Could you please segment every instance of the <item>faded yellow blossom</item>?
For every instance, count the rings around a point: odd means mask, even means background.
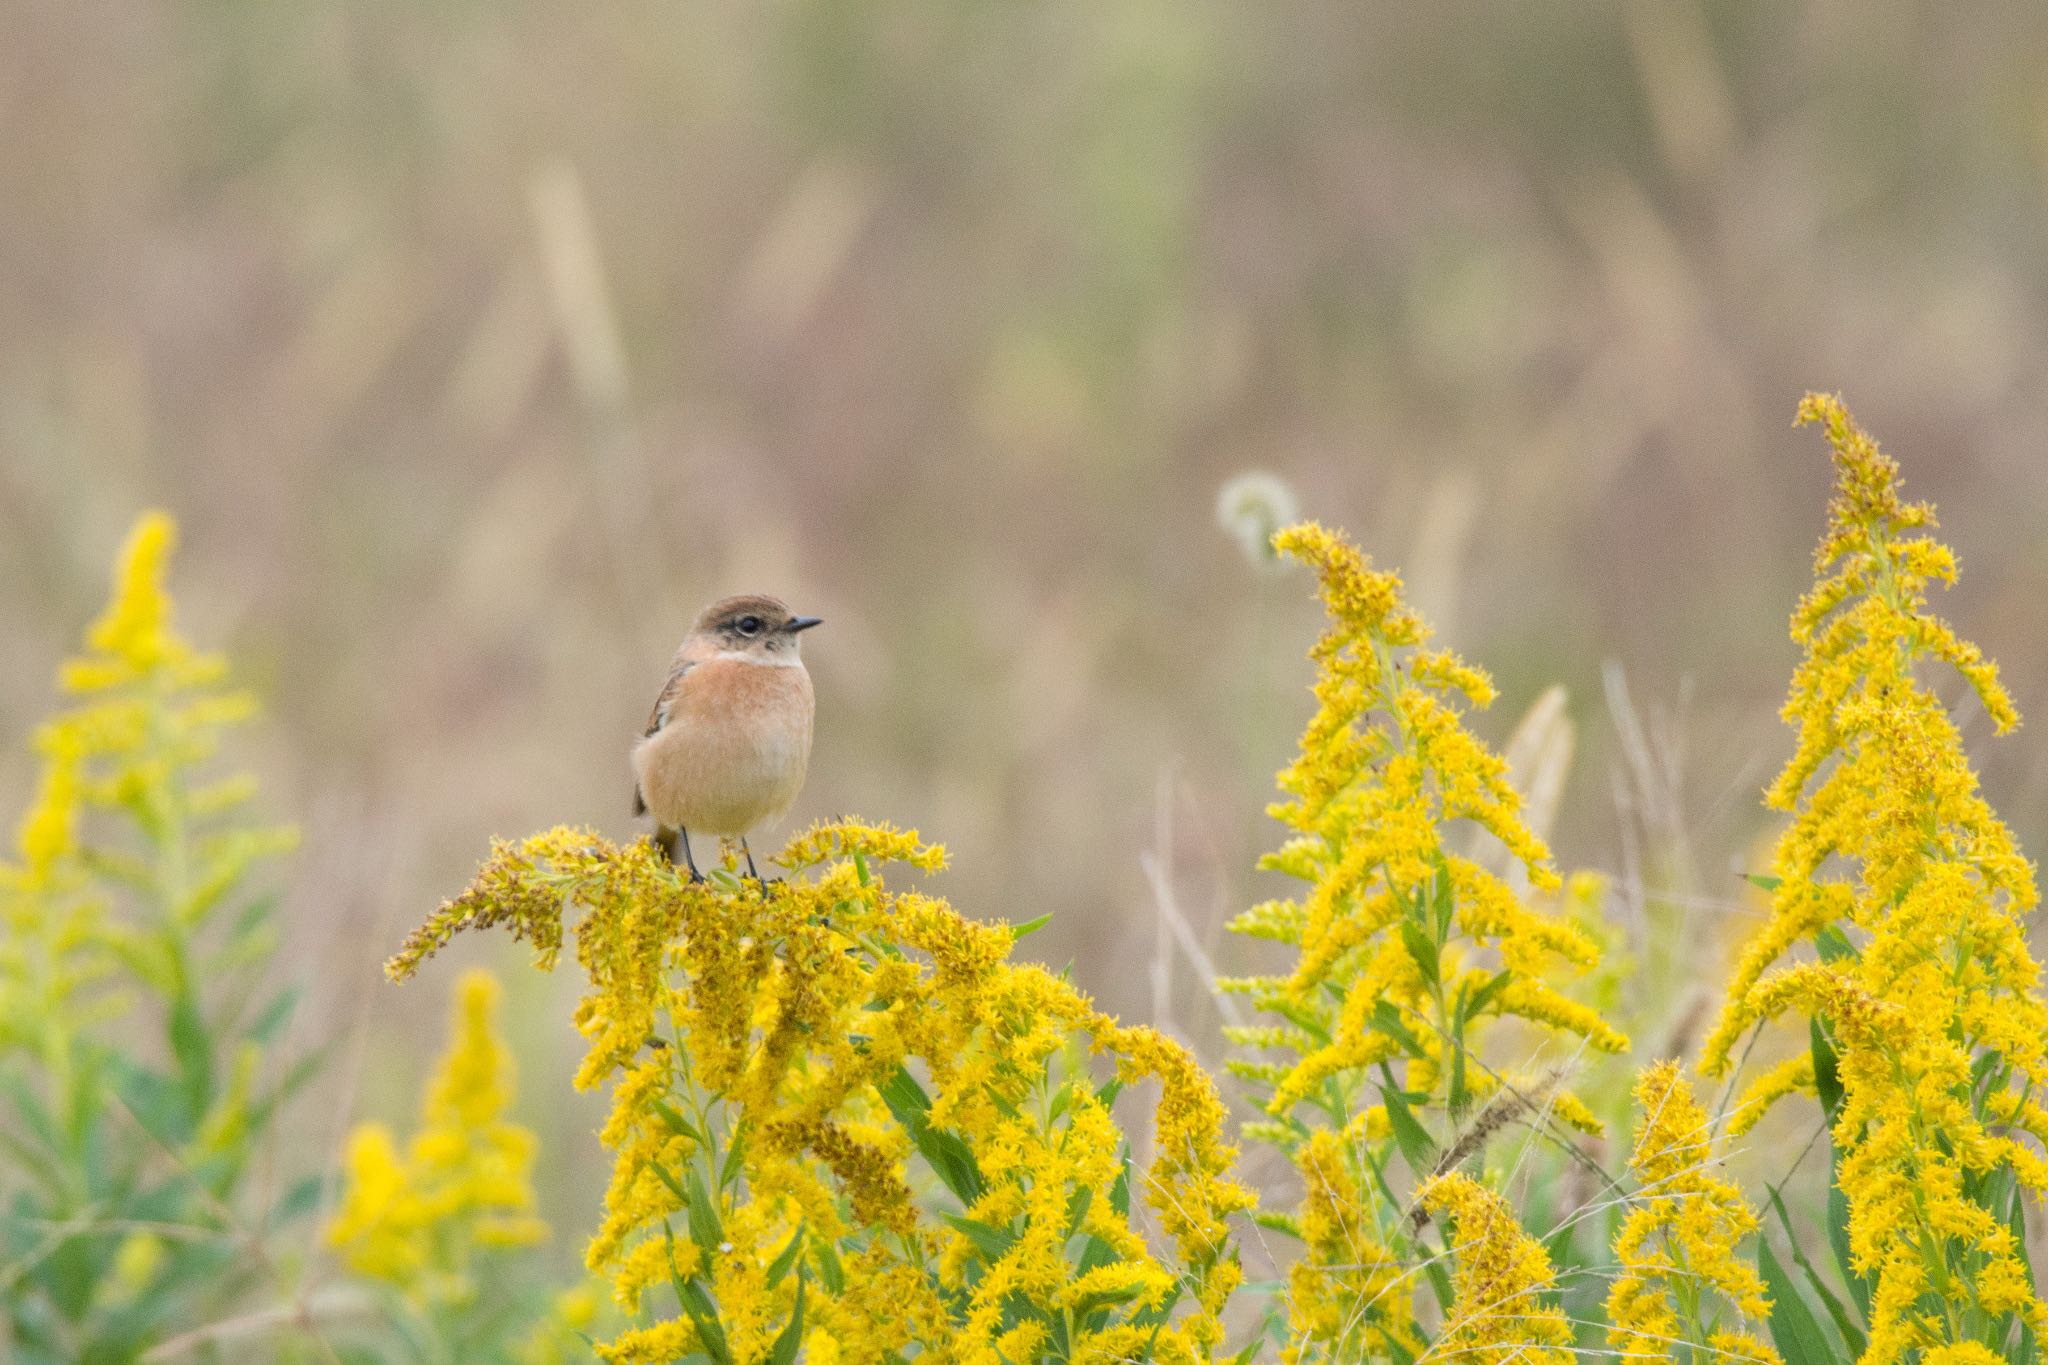
[[[389,1283],[422,1303],[460,1303],[476,1293],[475,1261],[485,1249],[530,1246],[546,1238],[546,1227],[535,1215],[531,1173],[535,1144],[532,1132],[504,1117],[513,1100],[512,1059],[495,1029],[500,987],[487,971],[471,971],[458,982],[450,1048],[425,1088],[420,1129],[402,1154],[390,1129],[374,1122],[360,1125],[350,1134],[342,1197],[326,1237],[358,1272]]]

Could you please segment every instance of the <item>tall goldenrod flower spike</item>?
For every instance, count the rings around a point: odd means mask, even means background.
[[[2031,869],[1981,796],[1954,724],[1935,692],[1915,673],[1918,661],[1941,659],[1961,672],[2002,734],[2020,721],[1992,663],[1925,608],[1929,584],[1954,581],[1954,558],[1944,546],[1915,532],[1936,525],[1932,508],[1900,497],[1898,468],[1854,422],[1836,397],[1810,393],[1799,407],[1799,422],[1819,422],[1827,433],[1837,470],[1837,491],[1815,561],[1820,581],[1793,614],[1792,637],[1806,646],[1782,714],[1799,732],[1795,752],[1767,792],[1768,804],[1795,813],[1775,852],[1772,919],[1741,954],[1720,1020],[1706,1043],[1701,1067],[1709,1074],[1724,1074],[1738,1040],[1758,1019],[1749,997],[1768,969],[1795,946],[1844,921],[1875,930],[1915,879],[1929,852],[1966,857],[1987,890],[2025,908],[2037,900]],[[1838,855],[1858,862],[1864,871],[1864,888],[1817,874]]]
[[[1930,538],[1905,534],[1938,526],[1931,505],[1903,500],[1898,467],[1854,421],[1837,396],[1809,393],[1800,405],[1796,424],[1821,423],[1832,448],[1837,470],[1837,486],[1828,529],[1815,553],[1815,570],[1820,582],[1794,615],[1794,640],[1831,653],[1846,654],[1861,630],[1847,619],[1833,632],[1822,630],[1836,609],[1859,595],[1871,595],[1895,617],[1893,635],[1906,651],[1943,659],[1957,669],[1979,698],[2000,735],[2018,726],[2020,717],[1993,664],[1974,646],[1956,638],[1946,624],[1925,611],[1927,589],[1932,583],[1953,584],[1958,569],[1951,550]]]
[[[222,657],[197,652],[175,632],[165,579],[176,528],[166,515],[152,511],[138,521],[119,553],[107,606],[88,630],[81,652],[60,665],[59,686],[79,699],[38,727],[32,740],[43,764],[34,800],[15,831],[19,865],[0,862],[0,918],[5,920],[7,951],[0,952],[0,1016],[22,1013],[26,1028],[51,1040],[52,1051],[84,1042],[84,1027],[123,1014],[139,997],[105,988],[111,978],[132,972],[152,994],[184,968],[171,969],[208,917],[234,903],[239,884],[256,860],[294,845],[292,830],[251,826],[227,817],[254,791],[251,779],[207,771],[225,732],[255,709],[250,695],[218,686],[227,671]],[[146,914],[117,927],[107,889],[116,884],[139,891]],[[235,930],[241,949],[255,941]],[[0,1035],[16,1029],[1,1016]]]
[[[1502,1015],[1583,1039],[1599,1050],[1622,1050],[1628,1041],[1594,1012],[1560,995],[1543,977],[1557,968],[1581,971],[1598,961],[1598,948],[1578,926],[1526,906],[1499,875],[1461,852],[1455,823],[1466,822],[1489,834],[1547,895],[1562,887],[1545,845],[1523,821],[1505,761],[1464,728],[1465,709],[1490,704],[1495,692],[1489,677],[1448,651],[1425,650],[1430,628],[1405,604],[1398,575],[1373,568],[1354,545],[1318,524],[1305,523],[1277,533],[1276,548],[1315,569],[1330,627],[1313,648],[1318,709],[1303,732],[1297,758],[1277,779],[1288,799],[1270,809],[1297,837],[1264,863],[1310,884],[1300,900],[1268,902],[1239,918],[1235,928],[1297,947],[1299,956],[1287,977],[1233,984],[1290,1021],[1317,1014],[1324,1039],[1276,1074],[1266,1108],[1281,1117],[1337,1087],[1351,1099],[1369,1069],[1406,1056],[1408,1089],[1455,1110],[1474,1099],[1483,1070],[1466,1055],[1469,1032]],[[1260,1046],[1297,1041],[1293,1035],[1239,1033],[1238,1040]]]
[[[430,1084],[424,1112],[429,1126],[481,1128],[497,1119],[509,1106],[514,1083],[514,1062],[510,1050],[495,1033],[502,988],[487,970],[472,969],[457,981],[453,1046]]]
[[[1285,974],[1223,982],[1281,1022],[1226,1031],[1235,1045],[1276,1055],[1231,1062],[1274,1119],[1246,1129],[1280,1148],[1304,1174],[1304,1200],[1293,1222],[1307,1246],[1289,1278],[1290,1364],[1416,1354],[1421,1335],[1401,1270],[1423,1253],[1401,1216],[1373,1197],[1402,1162],[1417,1179],[1434,1174],[1439,1150],[1454,1150],[1460,1127],[1502,1082],[1480,1045],[1497,1022],[1604,1051],[1625,1051],[1628,1040],[1596,1011],[1562,994],[1553,980],[1597,964],[1599,945],[1552,905],[1531,906],[1482,855],[1467,851],[1475,829],[1549,902],[1563,890],[1548,849],[1525,821],[1505,761],[1466,728],[1465,713],[1494,701],[1492,680],[1448,650],[1426,648],[1430,627],[1406,604],[1399,575],[1377,569],[1343,537],[1310,522],[1277,533],[1276,550],[1314,569],[1329,626],[1314,646],[1316,710],[1278,784],[1284,799],[1269,809],[1293,836],[1261,864],[1305,883],[1297,898],[1264,902],[1239,916],[1232,928],[1297,950]],[[1599,1121],[1577,1097],[1556,1089],[1543,1108],[1558,1123],[1598,1131]],[[1435,1187],[1452,1199],[1463,1189],[1454,1183]]]
[[[1955,557],[1922,532],[1934,524],[1932,510],[1899,497],[1897,470],[1834,398],[1810,395],[1800,415],[1825,426],[1838,471],[1837,493],[1815,563],[1820,580],[1793,615],[1793,637],[1806,647],[1783,714],[1799,731],[1795,751],[1766,798],[1793,815],[1774,852],[1771,920],[1743,952],[1701,1064],[1712,1075],[1732,1070],[1736,1046],[1758,1025],[1786,1014],[1818,1021],[1842,1091],[1833,1123],[1853,1271],[1873,1280],[1865,1365],[1905,1360],[1967,1360],[2005,1345],[2023,1328],[2048,1335],[2048,1308],[2033,1290],[2012,1224],[2015,1202],[2048,1194],[2048,1117],[2037,1097],[2048,1091],[2048,1009],[2023,918],[2039,899],[2032,868],[1981,794],[1956,726],[1919,666],[1937,660],[1958,670],[2001,732],[2019,722],[1992,664],[1926,609],[1928,587],[1954,580]],[[1815,1086],[1813,1066],[1783,1061],[1753,1082],[1737,1126],[1752,1125],[1770,1100]],[[1807,940],[1825,949],[1822,961],[1782,965],[1783,957]]]

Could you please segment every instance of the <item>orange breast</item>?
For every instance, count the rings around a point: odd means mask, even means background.
[[[666,726],[636,746],[633,762],[648,809],[662,824],[710,834],[739,834],[780,817],[794,800],[802,785],[811,746],[814,697],[807,672],[800,666],[764,665],[729,659],[713,659],[689,671],[677,691]]]

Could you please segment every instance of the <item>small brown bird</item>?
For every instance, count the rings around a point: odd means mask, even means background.
[[[689,846],[689,832],[739,837],[751,875],[760,880],[744,836],[750,831],[783,816],[803,785],[812,743],[815,694],[800,655],[800,634],[820,623],[820,618],[794,615],[783,602],[768,596],[744,595],[720,599],[704,609],[676,654],[645,731],[630,755],[637,780],[634,814],[651,814],[657,823],[657,838],[675,863],[678,851],[693,880],[702,880]]]

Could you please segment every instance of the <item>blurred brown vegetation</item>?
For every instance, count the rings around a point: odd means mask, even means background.
[[[100,597],[111,548],[139,505],[174,509],[187,539],[175,578],[192,634],[229,647],[267,699],[270,802],[308,831],[290,895],[317,1039],[369,1018],[363,1109],[401,1112],[418,1062],[382,1060],[440,1012],[436,993],[388,994],[374,967],[399,930],[460,883],[490,837],[569,821],[628,831],[625,750],[688,616],[719,592],[770,589],[829,622],[811,641],[821,740],[797,821],[845,811],[917,825],[955,851],[945,886],[970,914],[1056,918],[1033,944],[1116,1010],[1152,1009],[1153,899],[1140,864],[1167,792],[1178,900],[1201,932],[1254,896],[1268,782],[1307,711],[1308,583],[1254,572],[1213,520],[1218,485],[1259,466],[1410,578],[1448,638],[1502,682],[1495,741],[1550,682],[1566,683],[1581,741],[1558,832],[1564,862],[1619,872],[1624,905],[1741,915],[1733,872],[1764,820],[1753,797],[1788,745],[1773,716],[1794,654],[1782,629],[1822,517],[1827,465],[1817,437],[1788,429],[1800,391],[1838,387],[1942,512],[1966,573],[1945,609],[2003,663],[2024,712],[2048,710],[2048,237],[2048,7],[1907,3],[1176,3],[290,5],[18,0],[0,22],[0,793],[18,810],[49,671]],[[2048,832],[2048,752],[2031,731],[1982,754],[1992,796],[2038,853]],[[559,980],[523,1023],[529,1097],[558,1092],[569,1049]],[[552,1161],[594,1168],[579,1108],[544,1133]],[[1193,974],[1177,968],[1187,1024],[1211,1038]]]

